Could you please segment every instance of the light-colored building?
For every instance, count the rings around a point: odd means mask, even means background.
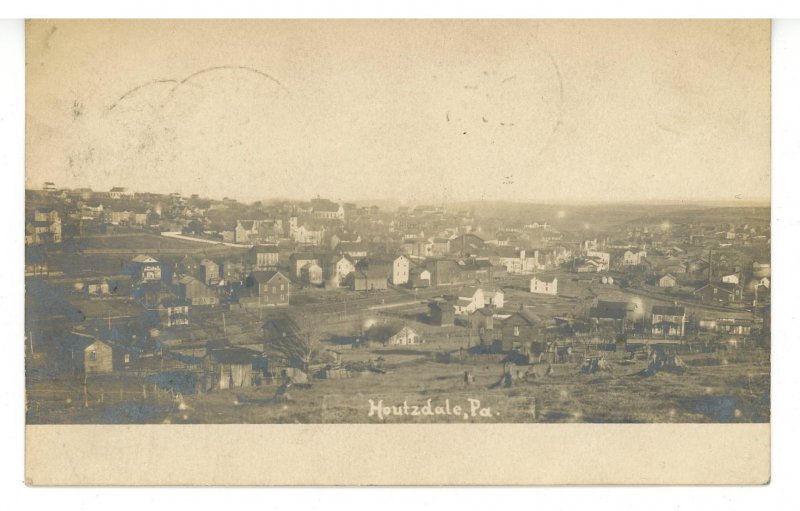
[[[387,339],[385,344],[390,345],[413,345],[421,343],[421,338],[417,332],[407,326],[403,326],[399,331]]]
[[[590,261],[594,261],[598,270],[595,271],[599,272],[608,271],[610,268],[610,253],[606,252],[592,250],[586,252],[586,258]]]
[[[307,283],[315,286],[322,285],[323,281],[323,270],[317,263],[312,261],[305,264],[301,269],[301,274],[300,276],[303,281]]]
[[[129,199],[134,197],[134,192],[126,187],[113,187],[109,193],[109,197],[114,200],[125,199]]]
[[[740,279],[738,274],[730,274],[728,275],[724,275],[722,278],[722,282],[724,283],[733,284],[737,284],[737,286],[740,282]]]
[[[323,238],[325,233],[324,229],[315,229],[306,225],[302,225],[294,229],[291,234],[293,241],[299,244],[317,246],[322,245]]]
[[[392,266],[392,272],[391,281],[393,285],[397,286],[406,284],[409,282],[410,270],[410,260],[405,255],[401,255],[394,259]]]
[[[220,279],[220,268],[218,264],[212,260],[208,259],[203,259],[200,263],[200,277],[205,284],[208,285],[218,283]]]
[[[158,260],[148,255],[137,255],[132,261],[131,265],[135,276],[138,282],[151,282],[160,281],[162,278],[161,266]]]
[[[39,208],[34,211],[33,220],[26,224],[26,235],[25,242],[27,245],[49,243],[60,243],[62,240],[62,226],[59,213],[55,209],[49,208]]]
[[[356,270],[354,260],[345,254],[340,256],[336,256],[328,262],[323,270],[324,270],[324,277],[329,287],[339,287],[343,285],[347,277]]]
[[[642,264],[647,255],[645,250],[626,250],[623,255],[622,264],[624,266],[637,266]]]
[[[668,273],[659,278],[658,283],[658,287],[665,288],[671,288],[677,286],[677,279],[671,274]]]
[[[654,336],[661,337],[683,337],[685,333],[686,316],[684,307],[676,306],[668,306],[654,305],[652,308],[652,332]]]
[[[280,251],[278,246],[264,246],[254,246],[251,252],[252,256],[252,262],[257,269],[262,270],[276,268],[280,259]]]
[[[313,199],[311,203],[312,214],[314,218],[328,220],[343,220],[345,217],[345,212],[343,206],[326,199]]]
[[[557,295],[557,277],[553,276],[548,277],[544,276],[534,276],[530,282],[530,292],[540,294]]]
[[[454,306],[456,315],[468,315],[476,310],[485,306],[485,298],[483,290],[480,288],[471,287],[461,291],[457,297],[457,300]]]
[[[484,297],[484,307],[504,308],[504,292],[499,288],[493,288],[491,289],[486,289],[483,291]]]

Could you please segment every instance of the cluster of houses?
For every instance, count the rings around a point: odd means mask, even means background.
[[[37,245],[51,243],[61,243],[62,239],[62,228],[61,219],[58,211],[53,208],[45,207],[41,207],[34,210],[32,216],[26,219],[25,234],[25,245]]]
[[[126,277],[86,278],[79,290],[93,300],[129,294],[145,310],[151,332],[146,337],[160,346],[202,346],[203,389],[221,389],[253,385],[261,373],[285,377],[298,367],[296,361],[272,359],[273,368],[267,369],[262,352],[251,345],[214,344],[221,336],[207,335],[194,327],[192,317],[210,308],[257,318],[297,303],[298,293],[337,295],[323,290],[368,293],[397,289],[442,288],[428,304],[428,323],[442,328],[461,324],[477,335],[476,343],[494,351],[542,351],[548,335],[567,336],[585,326],[585,331],[606,339],[635,335],[674,340],[687,339],[691,329],[714,334],[749,335],[760,326],[752,321],[718,315],[692,319],[678,302],[640,310],[631,302],[596,299],[581,317],[540,318],[521,307],[510,308],[500,283],[509,276],[519,276],[530,293],[547,302],[565,294],[570,270],[580,278],[678,296],[680,291],[702,303],[721,307],[744,303],[752,293],[767,298],[770,285],[770,263],[745,261],[729,252],[699,256],[709,239],[737,244],[756,243],[769,233],[760,228],[732,228],[721,235],[698,226],[679,235],[684,242],[675,243],[675,230],[631,227],[621,240],[595,239],[571,242],[545,220],[484,231],[469,211],[449,212],[433,205],[399,209],[389,215],[376,207],[360,207],[319,198],[305,202],[249,207],[231,200],[209,201],[194,196],[139,194],[120,186],[104,192],[58,190],[52,182],[45,185],[43,205],[30,209],[26,223],[26,245],[60,243],[65,235],[78,237],[88,233],[132,229],[179,232],[183,235],[230,245],[198,256],[140,253],[126,262]],[[112,337],[74,333],[69,356],[85,373],[100,374],[128,365],[135,352]],[[355,342],[395,346],[415,345],[426,341],[413,325],[380,323],[363,332]],[[272,318],[254,335],[240,325],[226,324],[222,313],[222,337],[256,335],[265,343],[297,334],[297,326]],[[327,363],[314,369],[329,378],[340,377],[344,369],[334,351]]]

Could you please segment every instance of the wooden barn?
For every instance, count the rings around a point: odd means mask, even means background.
[[[203,361],[205,373],[205,390],[220,390],[254,386],[254,375],[253,366],[260,354],[259,352],[250,349],[237,347],[226,347],[209,350]]]

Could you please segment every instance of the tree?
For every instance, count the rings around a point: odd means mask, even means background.
[[[296,367],[308,373],[309,367],[320,353],[320,333],[315,323],[306,316],[302,316],[302,328],[288,313],[271,319],[264,324],[265,343],[264,348],[266,353],[285,359],[291,366]]]

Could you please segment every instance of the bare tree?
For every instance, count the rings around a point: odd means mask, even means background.
[[[300,316],[297,321],[285,313],[284,315],[267,320],[264,327],[265,342],[264,346],[265,352],[284,358],[289,364],[297,367],[307,373],[311,364],[320,353],[320,333],[318,327],[311,319],[304,315]]]

